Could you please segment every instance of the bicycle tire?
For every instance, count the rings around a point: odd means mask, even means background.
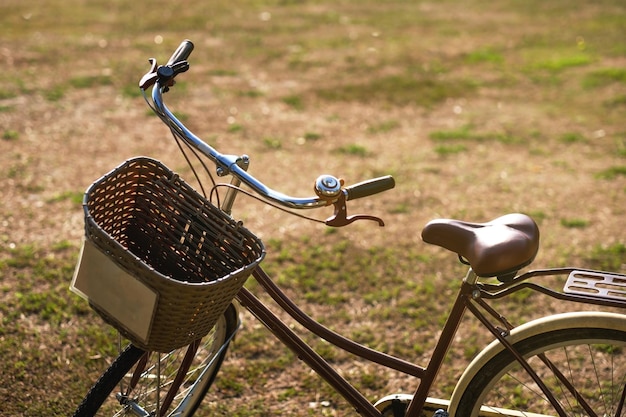
[[[141,379],[131,394],[134,401],[149,413],[154,413],[158,408],[157,401],[164,398],[165,392],[156,395],[156,369],[161,370],[160,386],[167,386],[175,376],[181,361],[187,350],[187,346],[166,354],[147,352],[131,344],[124,349],[92,387],[76,410],[74,417],[114,416],[124,415],[129,406],[122,404],[116,396],[116,387],[122,392],[132,376],[131,368],[146,354],[149,358]],[[191,367],[172,404],[167,415],[174,415],[178,417],[192,416],[198,408],[216,377],[226,354],[229,342],[238,325],[238,310],[231,304],[210,333],[202,340]],[[156,368],[159,361],[161,368]]]
[[[625,394],[626,386],[626,331],[607,325],[595,324],[594,327],[566,328],[542,332],[517,341],[514,346],[537,372],[550,389],[568,416],[584,416],[589,415],[564,385],[555,378],[554,374],[538,355],[543,353],[578,391],[597,415],[618,417],[616,407]],[[557,415],[555,410],[538,387],[509,351],[503,350],[485,363],[467,385],[456,407],[455,417],[507,415],[523,416],[528,414]],[[626,416],[626,409],[621,409],[620,416]]]

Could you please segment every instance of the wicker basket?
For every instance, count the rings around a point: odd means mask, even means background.
[[[85,215],[85,240],[71,288],[90,301],[90,305],[110,324],[115,327],[134,344],[146,350],[165,352],[184,346],[208,333],[265,254],[262,242],[250,232],[210,203],[160,162],[141,157],[127,161],[97,181],[86,191],[83,203]]]

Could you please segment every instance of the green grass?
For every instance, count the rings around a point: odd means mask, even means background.
[[[18,139],[19,137],[19,132],[18,132],[14,130],[5,130],[2,135],[2,139],[6,141],[13,141]]]
[[[618,140],[617,139],[615,149],[616,147],[616,153],[617,155],[622,157],[626,157],[626,140]]]
[[[371,134],[378,134],[387,133],[399,128],[400,126],[400,122],[396,120],[389,120],[368,126],[367,132]]]
[[[211,69],[208,73],[210,75],[220,77],[236,76],[239,73],[235,70],[229,69],[224,69],[219,68],[215,69]]]
[[[79,192],[67,191],[57,194],[48,200],[48,202],[52,203],[64,201],[69,201],[76,205],[81,205],[84,197],[84,192]]]
[[[43,95],[48,101],[55,102],[60,101],[65,95],[67,90],[65,86],[61,85],[58,85],[46,90],[43,91]]]
[[[261,97],[265,94],[264,93],[258,90],[244,90],[246,91],[241,91],[237,94],[240,95],[241,97],[256,98]]]
[[[514,144],[522,142],[522,139],[515,136],[509,133],[477,132],[473,131],[470,127],[466,126],[458,129],[452,130],[433,131],[428,135],[432,140],[439,143],[443,143],[456,141],[463,142],[499,142],[505,144]],[[464,151],[463,147],[453,147],[442,148],[443,151],[438,153],[454,153]]]
[[[605,107],[614,108],[622,107],[626,106],[626,95],[620,95],[622,96],[617,96],[608,100],[607,99],[604,103]]]
[[[112,79],[110,75],[97,75],[95,76],[80,76],[72,78],[68,81],[70,85],[75,88],[90,88],[98,86],[103,86],[110,85],[113,83]]]
[[[615,83],[626,83],[626,69],[620,68],[606,68],[604,69],[596,70],[589,73],[583,80],[583,86],[589,88],[594,88],[606,86]]]
[[[282,98],[284,99],[281,100],[290,107],[296,110],[303,110],[304,108],[304,103],[302,97],[301,97],[297,95],[293,95]]]
[[[26,245],[13,248],[6,248],[0,251],[0,271],[19,277],[20,285],[9,289],[12,295],[11,300],[0,308],[4,315],[5,332],[11,330],[17,324],[10,324],[11,320],[16,320],[22,315],[32,316],[39,320],[57,325],[70,320],[75,314],[84,315],[89,308],[67,292],[68,285],[65,278],[71,275],[74,267],[76,248],[64,241],[56,245],[48,252],[32,245]]]
[[[587,220],[583,219],[571,218],[573,219],[561,219],[561,222],[560,222],[563,227],[570,228],[583,228],[587,227],[589,223]]]
[[[587,257],[587,261],[592,265],[592,267],[600,270],[611,271],[616,271],[624,267],[626,256],[626,245],[623,243],[617,243],[610,245],[598,245],[594,247]]]
[[[580,142],[585,142],[586,138],[581,134],[576,132],[569,132],[561,135],[559,139],[562,142],[568,144]]]
[[[387,76],[360,83],[347,83],[337,86],[316,90],[317,96],[330,101],[352,101],[373,104],[390,104],[399,106],[406,105],[416,105],[426,107],[430,107],[452,97],[465,97],[471,95],[476,89],[475,83],[469,80],[456,79],[442,80],[427,74],[414,73],[402,75]]]
[[[320,133],[314,132],[305,132],[304,136],[303,134],[303,139],[306,141],[316,141],[322,138],[324,136]]]
[[[244,126],[238,123],[234,123],[230,125],[229,125],[228,129],[227,129],[229,133],[237,133],[242,131],[245,129]]]
[[[589,54],[582,52],[566,52],[548,57],[543,56],[544,51],[543,51],[536,57],[529,57],[528,60],[532,62],[530,66],[532,70],[546,70],[553,73],[558,73],[573,67],[587,66],[594,61]],[[553,54],[553,51],[545,51],[549,54]]]
[[[452,155],[464,152],[468,150],[468,146],[461,144],[454,144],[452,145],[437,145],[434,149],[435,153],[441,156],[445,156]]]
[[[248,0],[199,2],[154,0],[149,7],[139,2],[6,0],[0,22],[4,83],[0,89],[0,132],[3,161],[0,183],[4,203],[0,209],[0,334],[1,416],[65,416],[116,354],[115,335],[82,299],[68,291],[81,240],[66,231],[79,229],[82,188],[93,179],[74,169],[61,154],[70,144],[97,167],[144,151],[170,157],[159,139],[167,135],[155,118],[144,117],[137,80],[148,68],[147,57],[155,56],[161,64],[184,37],[196,42],[191,71],[181,76],[171,95],[178,116],[228,153],[258,149],[257,173],[280,191],[281,175],[305,185],[310,171],[290,175],[281,163],[300,167],[290,159],[296,155],[325,162],[349,180],[393,173],[398,182],[394,191],[350,206],[350,211],[382,215],[391,227],[373,231],[364,224],[346,229],[327,229],[259,216],[257,205],[246,214],[262,226],[269,257],[263,264],[302,308],[333,329],[386,352],[420,362],[429,355],[465,268],[452,253],[420,244],[420,225],[432,217],[492,218],[507,211],[529,211],[542,227],[542,246],[537,266],[561,266],[575,259],[578,267],[625,271],[626,251],[618,221],[623,219],[626,136],[624,132],[626,72],[620,65],[625,55],[626,6],[623,1],[536,0],[495,2],[447,0],[440,2],[353,0],[344,1]],[[267,416],[272,415],[354,415],[354,411],[269,334],[248,314],[216,386],[197,415]],[[304,336],[307,341],[372,399],[415,386],[381,369],[356,366],[354,358],[314,336]],[[471,321],[446,363],[467,363],[489,340]],[[516,293],[505,307],[516,322],[531,318],[547,306],[526,293]],[[458,375],[446,368],[432,395],[449,394]],[[570,174],[594,180],[582,197]],[[233,105],[239,110],[236,122],[226,125]],[[62,224],[48,224],[62,210]],[[607,206],[598,218],[598,201]],[[560,211],[575,204],[576,212]],[[270,393],[263,384],[276,383]]]
[[[476,50],[470,52],[466,55],[465,60],[468,64],[486,63],[497,64],[502,64],[505,60],[504,55],[499,51],[498,51],[493,48],[484,48]]]
[[[262,142],[268,150],[269,149],[274,150],[283,148],[282,147],[282,140],[276,137],[271,137],[270,136],[263,138]]]
[[[6,90],[1,92],[0,93],[0,100],[4,100],[16,97],[17,95],[18,94],[10,90]]]
[[[362,145],[358,144],[349,144],[339,148],[338,151],[343,154],[355,156],[364,157],[368,156],[370,153],[366,147]]]
[[[596,174],[596,177],[600,179],[612,180],[620,176],[626,176],[626,165],[622,166],[615,166],[607,168],[603,170]]]

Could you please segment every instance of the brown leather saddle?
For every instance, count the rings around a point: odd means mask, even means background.
[[[539,246],[539,230],[534,220],[523,214],[516,213],[504,215],[486,223],[474,223],[451,219],[437,219],[428,223],[422,231],[422,238],[425,242],[443,247],[458,254],[461,259],[466,261],[477,275],[481,277],[497,277],[502,281],[507,281],[513,278],[518,271],[532,262],[537,254]]]

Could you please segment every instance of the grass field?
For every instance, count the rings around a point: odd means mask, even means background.
[[[136,85],[153,56],[163,63],[182,39],[189,38],[196,44],[189,70],[168,96],[170,106],[190,128],[224,153],[251,155],[251,172],[269,185],[285,193],[308,196],[317,174],[332,173],[352,183],[391,173],[398,184],[393,191],[351,204],[348,210],[382,216],[386,228],[365,222],[334,231],[241,197],[236,215],[263,239],[269,251],[265,267],[307,311],[327,325],[359,341],[424,364],[464,268],[451,253],[421,243],[420,228],[433,217],[453,217],[482,222],[515,210],[533,215],[542,230],[542,247],[533,267],[576,266],[626,272],[626,5],[622,0],[389,1],[223,0],[167,2],[4,0],[0,6],[0,61],[4,73],[0,85],[0,369],[1,416],[67,416],[107,364],[113,333],[82,300],[68,291],[82,236],[82,193],[90,183],[132,155],[151,155],[193,180],[166,129],[147,109]],[[350,415],[350,408],[245,314],[243,328],[224,366],[223,373],[200,415]],[[373,400],[392,392],[412,390],[415,382],[359,362],[313,338],[306,338]],[[460,369],[488,342],[486,336],[468,319],[433,395],[449,396]],[[542,299],[524,299],[507,306],[520,321],[572,306],[548,305]],[[331,209],[305,213],[320,220],[332,214]]]

